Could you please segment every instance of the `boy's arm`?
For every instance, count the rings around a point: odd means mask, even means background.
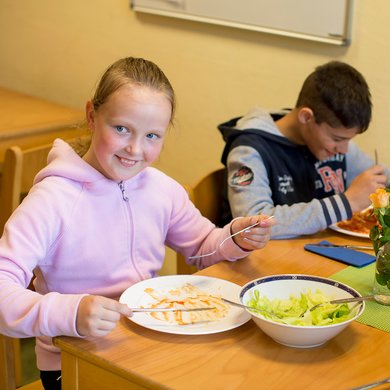
[[[344,195],[336,195],[326,198],[320,200],[316,199],[306,203],[302,202],[291,205],[280,205],[274,206],[272,198],[272,191],[270,187],[266,168],[258,152],[253,148],[245,146],[233,148],[229,154],[227,163],[228,175],[228,197],[233,217],[252,215],[263,213],[269,215],[274,215],[277,222],[272,229],[271,238],[284,238],[307,234],[312,234],[324,229],[328,226],[334,223],[351,217],[352,215],[349,205]],[[253,179],[250,184],[244,185],[232,185],[231,178],[235,171],[244,165],[253,171]]]

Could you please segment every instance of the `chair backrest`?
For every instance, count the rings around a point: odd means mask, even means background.
[[[20,204],[23,194],[28,192],[32,185],[33,179],[36,173],[46,165],[47,161],[47,155],[52,145],[44,145],[23,151],[19,146],[14,146],[6,150],[2,171],[2,178],[0,194],[1,203],[0,214],[0,228],[2,232],[5,223],[16,208]]]
[[[15,388],[18,382],[20,382],[21,373],[20,372],[20,366],[15,366],[15,351],[18,350],[18,345],[14,345],[14,340],[1,334],[0,335],[0,370],[1,368],[0,377],[0,389],[10,389]],[[19,372],[17,371],[19,368]]]
[[[35,381],[26,385],[22,386],[21,385],[22,380],[20,358],[20,348],[19,339],[11,338],[0,334],[0,389],[5,390],[15,390],[16,388],[19,390],[43,390],[43,386],[40,380]]]
[[[225,177],[225,169],[221,168],[208,174],[203,178],[192,188],[192,192],[189,193],[191,199],[195,205],[200,211],[202,215],[217,225],[221,216],[222,204],[222,200]]]
[[[34,177],[47,163],[47,157],[52,145],[51,143],[23,150],[18,146],[11,147],[6,150],[4,162],[2,168],[2,179],[0,185],[0,234],[2,233],[5,223],[30,189],[32,185]],[[90,139],[89,135],[66,140],[81,156],[84,153],[89,145]]]
[[[220,218],[222,207],[222,199],[225,177],[225,169],[221,168],[210,173],[204,177],[194,186],[184,185],[184,186],[188,193],[191,200],[201,213],[205,217],[217,225]],[[197,271],[196,267],[188,265],[182,255],[177,254],[176,261],[177,274],[191,274]]]

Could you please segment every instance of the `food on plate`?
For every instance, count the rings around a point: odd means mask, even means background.
[[[367,209],[360,212],[354,213],[351,219],[339,222],[336,225],[340,228],[346,230],[364,234],[369,234],[372,227],[377,224],[377,220],[374,214],[372,208]]]
[[[215,307],[213,310],[199,311],[190,311],[156,312],[148,313],[155,319],[179,325],[186,325],[204,322],[218,321],[225,317],[229,310],[228,305],[223,302],[220,297],[207,293],[188,283],[181,287],[168,290],[155,290],[152,288],[146,288],[144,291],[157,301],[147,307],[152,308],[179,308],[177,309],[188,308]]]
[[[270,300],[265,296],[261,297],[259,291],[255,290],[251,298],[247,303],[248,306],[273,313],[278,317],[261,312],[255,313],[261,315],[265,318],[278,322],[290,325],[307,326],[322,326],[335,324],[346,321],[355,315],[359,305],[357,305],[351,310],[347,304],[330,304],[329,301],[334,298],[326,296],[318,289],[313,294],[310,290],[301,293],[299,297],[291,294],[289,299],[278,299]],[[311,312],[310,308],[320,303],[325,303]]]

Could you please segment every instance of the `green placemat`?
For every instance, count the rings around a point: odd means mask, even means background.
[[[346,284],[358,291],[362,295],[367,295],[372,294],[372,290],[375,274],[375,262],[369,265],[361,268],[350,266],[341,271],[338,272],[329,277],[329,278]],[[385,331],[390,332],[390,306],[385,306],[369,300],[370,301],[366,301],[366,308],[362,315],[356,320],[359,322]]]

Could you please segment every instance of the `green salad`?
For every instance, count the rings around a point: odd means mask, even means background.
[[[297,297],[292,294],[288,299],[277,299],[271,300],[264,296],[260,296],[259,290],[255,290],[247,303],[248,307],[269,311],[277,316],[270,315],[264,312],[253,312],[273,321],[291,325],[306,326],[323,326],[343,322],[353,317],[358,309],[358,305],[350,311],[348,304],[331,304],[327,301],[334,299],[324,295],[320,290],[303,292]],[[320,303],[327,302],[323,305],[310,312],[310,308]]]

